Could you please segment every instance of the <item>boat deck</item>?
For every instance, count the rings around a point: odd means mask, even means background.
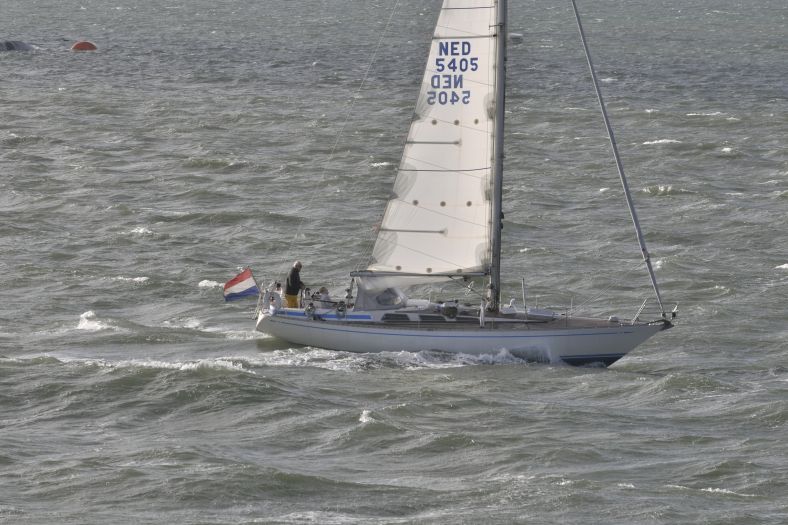
[[[495,331],[534,330],[532,331],[551,330],[600,329],[634,325],[633,323],[615,318],[607,318],[573,317],[560,314],[546,315],[541,314],[525,316],[521,313],[486,315],[482,327],[478,312],[464,312],[459,315],[452,316],[426,309],[407,309],[385,312],[366,312],[373,315],[359,315],[351,310],[345,318],[339,317],[333,312],[315,312],[313,318],[309,318],[300,310],[285,309],[284,314],[290,318],[300,318],[317,322],[325,322],[334,325],[433,331],[437,330],[468,331],[488,330]],[[636,322],[637,325],[651,324],[663,322],[661,319],[650,322]]]

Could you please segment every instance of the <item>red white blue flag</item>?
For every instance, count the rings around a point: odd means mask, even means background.
[[[250,269],[247,268],[232,279],[225,283],[224,288],[224,293],[225,301],[230,301],[242,298],[248,296],[256,296],[260,294],[259,289]]]

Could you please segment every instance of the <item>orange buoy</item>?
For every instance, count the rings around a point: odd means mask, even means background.
[[[78,41],[72,45],[71,50],[74,51],[92,51],[97,50],[97,46],[89,41]]]

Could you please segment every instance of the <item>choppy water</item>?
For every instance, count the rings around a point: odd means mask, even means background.
[[[438,2],[394,2],[145,0],[61,2],[5,0],[0,8],[0,39],[31,42],[35,52],[0,52],[0,521],[11,523],[785,523],[788,519],[788,358],[785,299],[788,288],[786,10],[784,2],[592,2],[580,6],[665,299],[680,304],[680,323],[607,370],[522,363],[505,353],[479,358],[430,354],[349,354],[291,346],[253,331],[250,303],[222,303],[219,285],[247,264],[266,280],[279,275],[296,256],[305,262],[304,279],[340,289],[368,249],[400,156]],[[539,304],[586,304],[591,312],[631,313],[649,291],[625,210],[568,5],[512,0],[512,30],[524,36],[510,51],[504,274],[516,298],[521,275]],[[70,53],[69,44],[84,37],[98,43],[97,53]]]

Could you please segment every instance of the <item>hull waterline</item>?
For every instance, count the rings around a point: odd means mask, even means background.
[[[669,327],[669,323],[659,323],[550,329],[534,328],[517,328],[497,329],[477,327],[473,329],[415,328],[391,327],[361,323],[330,322],[277,315],[261,314],[257,322],[257,330],[295,344],[356,353],[437,351],[475,355],[494,354],[505,350],[516,356],[535,361],[576,365],[595,363],[612,364],[659,331]]]

